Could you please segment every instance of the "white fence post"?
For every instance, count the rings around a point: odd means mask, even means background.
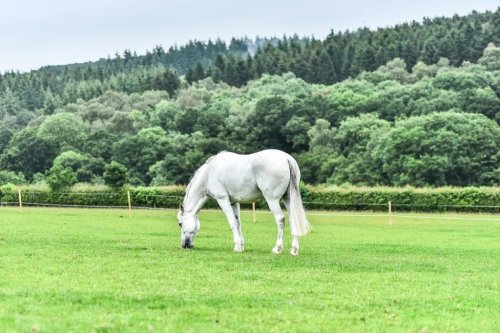
[[[19,207],[19,211],[21,215],[22,212],[22,197],[21,190],[18,190],[18,195]]]
[[[389,221],[389,225],[392,226],[392,204],[390,200],[388,203],[388,213]]]
[[[256,223],[256,207],[255,202],[252,202],[253,219],[253,223]]]
[[[130,191],[127,191],[128,202],[128,206],[129,218],[131,218],[132,211],[131,204],[131,198]]]

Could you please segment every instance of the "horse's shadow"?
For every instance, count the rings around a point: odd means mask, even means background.
[[[189,253],[190,251],[194,253],[218,253],[216,254],[226,253],[232,255],[240,255],[242,256],[248,254],[254,255],[253,254],[263,255],[270,254],[268,255],[279,256],[272,253],[272,245],[268,251],[262,249],[248,248],[241,252],[236,252],[231,249],[233,248],[220,246],[221,247],[196,246],[190,249],[184,249],[179,246],[176,250],[183,252]],[[286,253],[283,251],[282,255]]]

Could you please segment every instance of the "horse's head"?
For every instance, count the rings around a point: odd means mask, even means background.
[[[179,225],[181,229],[181,244],[182,248],[192,248],[194,245],[194,240],[196,235],[200,228],[200,223],[197,215],[193,213],[185,212],[182,204],[178,213],[178,219]]]

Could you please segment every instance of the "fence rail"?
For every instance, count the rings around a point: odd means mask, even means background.
[[[20,211],[25,206],[54,207],[95,208],[111,208],[128,209],[130,215],[132,209],[156,209],[177,208],[184,195],[173,195],[142,193],[135,193],[130,191],[114,192],[58,192],[49,197],[45,192],[24,191],[18,190],[16,195],[11,195],[9,201],[0,201],[0,206],[19,206]],[[387,212],[389,214],[407,212],[480,212],[500,214],[500,205],[469,205],[447,204],[427,204],[400,203],[389,201],[384,203],[364,202],[336,202],[314,201],[303,201],[305,208],[309,210],[323,210]],[[246,208],[251,209],[255,212],[259,208],[268,208],[262,202],[258,205],[254,203],[241,204]],[[218,208],[216,202],[212,200],[207,203],[206,208]],[[81,200],[84,196],[86,200]]]

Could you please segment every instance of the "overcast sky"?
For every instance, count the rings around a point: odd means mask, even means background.
[[[331,29],[337,30],[354,29],[363,26],[375,28],[413,20],[421,21],[422,17],[450,16],[456,13],[462,15],[473,11],[496,10],[499,0],[443,0],[414,0],[410,1],[384,0],[373,1],[365,0],[211,0],[141,0],[0,0],[0,72],[13,69],[22,71],[39,68],[44,65],[64,64],[97,60],[127,49],[135,50],[140,54],[160,44],[166,48],[175,44],[181,45],[192,39],[203,40],[221,38],[228,41],[231,37],[279,36],[297,34],[324,38]]]

